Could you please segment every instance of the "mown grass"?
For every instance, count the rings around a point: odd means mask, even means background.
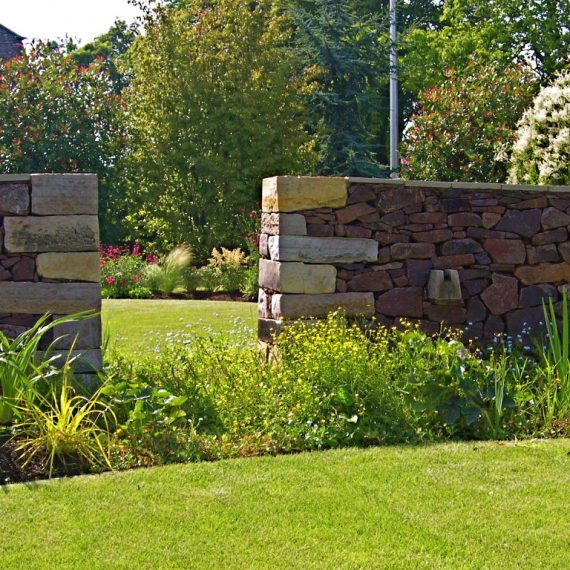
[[[0,495],[3,533],[0,543],[0,567],[5,569],[52,568],[347,568],[432,568],[568,568],[570,564],[570,520],[568,514],[570,475],[570,440],[516,443],[468,443],[413,447],[340,450],[316,453],[174,466],[7,487]]]
[[[188,333],[197,335],[207,335],[213,332],[228,332],[234,329],[242,331],[245,327],[251,330],[252,339],[254,338],[257,322],[257,307],[255,303],[210,301],[178,300],[125,300],[109,299],[103,301],[102,315],[103,325],[110,337],[110,348],[129,353],[142,353],[152,349],[169,335],[180,333]]]

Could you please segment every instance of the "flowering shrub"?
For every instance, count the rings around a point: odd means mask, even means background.
[[[448,70],[443,83],[421,93],[418,112],[412,117],[408,128],[404,134],[402,153],[402,172],[406,177],[429,180],[488,182],[502,182],[507,178],[508,159],[516,125],[532,96],[533,83],[528,73],[517,67],[498,69],[493,66],[480,67],[474,63],[462,71]]]
[[[100,246],[100,255],[102,294],[103,298],[148,298],[152,296],[152,292],[146,287],[141,282],[145,267],[149,264],[156,263],[157,259],[153,254],[143,257],[140,246],[136,245],[130,251],[127,247],[110,246]]]
[[[570,71],[559,75],[552,84],[542,89],[535,99],[531,108],[526,111],[520,122],[512,157],[509,181],[513,183],[542,184],[570,184]]]

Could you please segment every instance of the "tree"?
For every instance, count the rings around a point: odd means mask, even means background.
[[[157,8],[147,17],[145,33],[134,43],[132,55],[133,80],[126,94],[129,112],[130,152],[129,199],[134,211],[128,218],[134,237],[146,239],[165,249],[182,242],[190,244],[201,259],[207,258],[213,247],[241,245],[241,236],[236,235],[231,214],[242,208],[251,209],[259,197],[262,178],[270,175],[299,173],[310,170],[310,140],[303,130],[304,119],[303,108],[297,93],[297,79],[292,72],[295,66],[291,53],[284,48],[290,40],[290,28],[286,19],[275,10],[270,0],[223,0],[206,3],[200,0],[187,0],[182,8]]]
[[[502,182],[506,179],[509,155],[517,122],[532,98],[534,87],[531,75],[519,66],[503,69],[488,65],[480,66],[473,62],[463,71],[448,70],[442,84],[427,90],[421,94],[417,113],[411,118],[410,126],[404,135],[402,150],[404,175],[419,179],[483,182]]]
[[[78,67],[71,56],[55,44],[35,43],[19,58],[0,64],[0,172],[92,172],[99,175],[103,239],[111,239],[116,185],[118,177],[117,164],[124,147],[124,133],[122,129],[122,110],[120,98],[112,92],[112,81],[99,60],[86,67]]]
[[[570,71],[566,71],[558,76],[551,84],[541,89],[530,108],[525,113],[519,124],[511,162],[510,182],[532,184],[570,184]]]

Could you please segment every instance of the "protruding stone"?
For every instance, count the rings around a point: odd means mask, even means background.
[[[32,174],[31,178],[32,186],[32,214],[44,216],[77,215],[98,215],[98,191],[97,176],[93,174]]]
[[[423,289],[419,287],[404,287],[390,290],[379,297],[376,302],[376,311],[386,316],[397,317],[422,318],[423,312]]]
[[[5,249],[9,252],[25,252],[29,253],[40,252],[55,252],[96,251],[99,243],[99,230],[97,216],[71,216],[17,217],[8,217],[4,219],[5,235]]]
[[[378,258],[378,242],[371,239],[339,238],[326,238],[295,236],[270,236],[268,242],[271,259],[275,261],[297,261],[311,263],[342,263],[365,262],[376,262]]]
[[[484,248],[491,256],[495,263],[515,264],[516,265],[524,263],[526,258],[526,249],[522,241],[518,240],[494,239],[487,239],[484,243]]]
[[[499,223],[495,228],[499,231],[511,232],[528,238],[534,235],[540,230],[542,213],[540,209],[534,209],[530,210],[507,210]]]
[[[307,224],[304,216],[300,214],[266,213],[263,213],[261,220],[261,232],[270,235],[296,235],[303,236],[307,235]]]
[[[264,212],[291,212],[321,208],[340,208],[346,205],[348,196],[347,185],[347,179],[338,177],[308,177],[278,176],[271,178],[267,178],[263,180],[262,201],[262,208]]]
[[[493,315],[501,315],[518,308],[518,284],[517,279],[509,276],[498,274],[493,274],[492,285],[481,294],[481,298]]]
[[[570,264],[565,262],[558,264],[543,264],[535,266],[525,266],[517,268],[514,275],[525,285],[531,285],[543,283],[557,283],[570,281]]]
[[[95,252],[77,252],[75,253],[42,253],[37,256],[37,270],[39,276],[46,279],[94,282],[100,282],[100,271],[99,254]]]
[[[36,315],[45,313],[68,314],[88,310],[100,310],[101,304],[100,284],[88,283],[35,283],[23,282],[19,283],[5,282],[0,282],[0,313],[13,313],[16,309],[19,314],[32,314]]]
[[[391,289],[393,285],[389,274],[385,271],[372,271],[370,272],[364,273],[357,275],[348,282],[348,288],[350,291],[363,292],[376,292],[385,291]]]
[[[564,226],[568,226],[570,223],[570,216],[562,211],[554,207],[550,207],[545,209],[542,213],[541,221],[543,229],[548,230],[553,229]]]
[[[303,317],[315,317],[324,316],[333,311],[341,309],[349,316],[362,316],[369,317],[374,315],[374,293],[338,293],[327,295],[290,295],[274,294],[272,300],[272,314],[275,319],[287,319]]]
[[[382,191],[379,196],[377,205],[381,213],[389,213],[403,208],[409,206],[421,203],[424,198],[424,192],[418,188],[412,187],[401,187],[397,188],[393,188]]]
[[[279,262],[260,259],[260,270],[259,283],[261,287],[284,293],[311,294],[335,293],[337,270],[333,265],[312,265],[296,262]]]
[[[391,246],[390,250],[392,258],[396,260],[415,259],[428,259],[435,256],[435,245],[426,243],[396,243]]]
[[[29,214],[29,201],[30,203],[28,185],[24,184],[0,184],[0,216],[21,216]]]
[[[431,270],[427,287],[428,295],[428,299],[434,303],[439,304],[447,304],[451,302],[458,301],[462,299],[458,270]]]

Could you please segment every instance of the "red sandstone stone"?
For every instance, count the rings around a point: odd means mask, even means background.
[[[28,257],[23,257],[18,263],[13,266],[12,271],[12,281],[33,281],[35,276],[35,259]]]
[[[410,241],[410,236],[398,233],[382,232],[376,232],[374,237],[381,245],[385,245],[407,243]]]
[[[526,308],[538,306],[542,306],[542,301],[552,296],[555,301],[558,299],[558,293],[556,287],[549,284],[543,284],[541,285],[534,285],[522,288],[519,300],[519,307]]]
[[[346,226],[342,224],[336,224],[335,227],[335,236],[340,237],[346,237]]]
[[[381,213],[386,213],[392,212],[415,204],[421,204],[424,198],[424,193],[420,189],[414,188],[399,187],[386,190],[379,193],[377,205]]]
[[[560,243],[558,246],[558,250],[562,257],[564,261],[570,261],[570,242],[563,242],[565,243]]]
[[[467,296],[472,297],[479,294],[486,289],[489,285],[490,281],[487,279],[476,279],[472,280],[466,280],[462,282],[462,285],[465,289]]]
[[[431,320],[439,323],[448,324],[461,324],[466,322],[467,312],[464,307],[435,305],[430,303],[424,303],[423,308],[425,315]]]
[[[388,290],[392,288],[392,281],[388,273],[384,271],[371,271],[373,272],[363,273],[356,276],[348,282],[348,290],[358,292],[379,292]]]
[[[1,266],[0,267],[0,281],[4,281],[11,280],[11,276],[12,277],[10,272]]]
[[[375,208],[365,203],[361,202],[361,203],[352,204],[336,211],[336,218],[339,223],[346,224],[351,222],[362,216],[373,213],[375,210]]]
[[[497,274],[493,274],[493,284],[481,294],[481,298],[493,315],[501,315],[517,308],[519,296],[518,293],[518,281],[513,277]]]
[[[345,228],[345,233],[346,237],[351,238],[370,238],[372,235],[372,230],[366,228],[361,226],[347,225]]]
[[[471,254],[460,254],[462,255],[441,256],[433,258],[434,269],[441,269],[460,268],[458,267],[473,265],[475,262],[475,257]]]
[[[404,225],[407,221],[407,217],[401,210],[399,211],[393,212],[385,215],[380,218],[380,221],[389,225],[393,227],[398,226]]]
[[[440,209],[444,212],[450,213],[459,212],[465,212],[469,211],[470,207],[470,203],[468,199],[462,198],[451,198],[447,199],[440,199]]]
[[[379,250],[378,261],[379,264],[387,263],[391,261],[391,256],[390,247],[384,247]]]
[[[486,269],[463,269],[459,270],[459,277],[461,281],[472,279],[490,279],[491,275],[490,270]]]
[[[425,287],[429,278],[429,274],[433,267],[433,264],[431,260],[407,260],[406,265],[407,277],[411,286]]]
[[[404,275],[393,278],[393,282],[395,287],[405,287],[409,285],[409,281],[407,277]]]
[[[468,301],[466,318],[467,322],[479,322],[484,321],[488,314],[487,310],[485,306],[479,298],[473,297]]]
[[[478,227],[482,225],[482,218],[477,213],[469,212],[461,213],[450,214],[448,218],[448,223],[450,226],[467,227]]]
[[[556,229],[539,233],[533,236],[531,241],[533,245],[545,245],[547,244],[565,242],[568,237],[568,233],[565,228],[561,227]]]
[[[455,255],[469,253],[479,253],[483,251],[481,245],[476,241],[467,237],[466,239],[460,239],[448,241],[441,246],[441,255]]]
[[[379,222],[380,220],[380,216],[379,212],[375,210],[375,211],[369,214],[362,216],[359,217],[358,220],[359,221],[366,224],[371,223]]]
[[[397,317],[402,317],[421,318],[423,314],[423,289],[419,287],[406,287],[391,290],[381,295],[376,302],[376,310],[383,315]]]
[[[451,230],[447,229],[442,229],[438,230],[434,230],[425,232],[418,232],[413,234],[412,239],[419,242],[430,243],[439,243],[444,242],[451,239],[453,234]]]
[[[367,202],[375,200],[376,196],[375,192],[371,189],[369,185],[365,184],[361,184],[357,185],[350,186],[349,192],[348,203],[349,205],[361,202]]]
[[[428,259],[435,256],[435,245],[426,243],[399,243],[391,246],[391,255],[393,259],[402,260],[413,258],[418,259]]]
[[[511,204],[511,209],[522,210],[540,208],[540,209],[548,207],[548,202],[545,196],[533,198],[520,202]]]
[[[554,229],[559,227],[566,226],[570,224],[570,216],[558,209],[553,207],[549,207],[542,212],[541,223],[543,228],[546,230]]]
[[[319,224],[307,223],[307,235],[313,237],[334,237],[334,230],[333,226],[326,224]]]
[[[526,254],[526,250],[522,241],[518,240],[488,239],[484,243],[485,250],[490,254],[493,260],[498,263],[515,264],[521,264],[525,262]]]
[[[445,213],[427,212],[423,212],[410,215],[410,222],[413,223],[430,224],[447,223],[447,216]]]
[[[489,229],[495,226],[500,220],[502,216],[500,214],[489,212],[484,212],[482,215],[482,224],[484,228]]]
[[[434,229],[434,226],[431,224],[408,224],[400,227],[401,231],[402,230],[413,232],[418,232],[429,231]]]
[[[506,211],[496,228],[499,231],[511,232],[526,237],[530,237],[537,233],[540,229],[541,223],[541,210],[537,209],[523,210],[511,210]]]
[[[557,248],[555,244],[544,245],[535,247],[531,246],[527,246],[527,257],[528,263],[532,265],[540,263],[549,262],[555,262],[559,261],[559,257]]]
[[[499,205],[498,204],[498,200],[494,198],[482,198],[478,199],[472,199],[470,203],[474,206],[482,206],[486,207]]]
[[[514,275],[525,285],[530,285],[544,283],[557,283],[570,281],[570,263],[561,263],[559,264],[545,264],[534,266],[525,266],[517,268]]]
[[[337,278],[336,283],[336,292],[343,293],[348,291],[348,287],[346,281],[342,279]]]

